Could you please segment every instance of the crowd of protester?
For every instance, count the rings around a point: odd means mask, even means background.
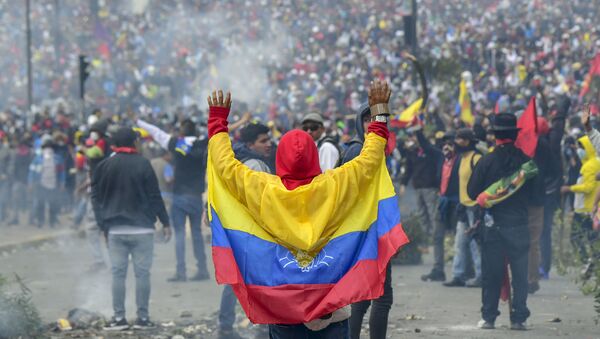
[[[534,294],[540,287],[539,278],[548,278],[552,261],[552,223],[556,209],[575,210],[571,239],[585,266],[582,274],[588,278],[598,254],[592,245],[599,235],[593,231],[591,214],[596,211],[599,161],[593,147],[598,144],[590,124],[578,118],[588,106],[593,116],[600,113],[599,89],[593,80],[586,96],[580,96],[590,62],[600,50],[600,32],[596,23],[599,1],[429,1],[418,1],[418,50],[411,50],[423,67],[429,94],[420,93],[405,42],[403,15],[410,14],[407,5],[393,1],[321,1],[317,2],[269,1],[196,1],[172,0],[137,6],[135,2],[81,1],[32,2],[32,31],[34,112],[26,110],[26,77],[23,48],[23,5],[0,0],[2,62],[0,66],[0,101],[4,106],[0,116],[0,224],[56,227],[67,222],[75,228],[94,223],[89,202],[89,173],[113,151],[111,138],[119,126],[137,127],[144,142],[142,154],[152,160],[161,192],[173,220],[178,258],[172,282],[188,280],[183,258],[185,217],[189,217],[199,232],[193,234],[198,271],[192,279],[201,280],[208,278],[200,228],[201,211],[188,206],[200,206],[205,183],[190,173],[195,165],[202,168],[204,159],[186,160],[194,147],[206,147],[206,112],[199,108],[207,85],[220,83],[225,73],[218,61],[236,53],[235,45],[265,52],[247,73],[265,78],[260,97],[233,105],[231,133],[237,158],[255,170],[274,173],[275,150],[281,134],[296,127],[306,130],[318,145],[322,171],[333,168],[357,156],[364,140],[366,88],[372,79],[388,79],[394,94],[389,106],[398,113],[423,94],[429,97],[420,117],[407,126],[393,128],[394,136],[387,163],[402,195],[410,184],[416,197],[422,227],[434,244],[435,267],[421,278],[425,281],[444,281],[444,238],[448,230],[455,233],[453,276],[445,285],[480,287],[487,259],[470,231],[474,221],[474,197],[467,197],[467,183],[481,158],[497,145],[494,136],[495,113],[517,113],[524,110],[531,96],[537,96],[540,139],[535,157],[542,183],[529,207],[529,231],[532,235],[526,290]],[[88,107],[98,107],[82,121],[78,103],[78,54],[90,57],[92,73],[86,85]],[[467,125],[461,118],[457,100],[459,80],[466,81],[476,122]],[[223,294],[228,308],[220,322],[230,324],[235,301],[229,289]],[[94,270],[104,266],[101,255],[96,255]],[[265,44],[264,40],[276,40],[277,51]],[[518,322],[528,313],[524,308]]]

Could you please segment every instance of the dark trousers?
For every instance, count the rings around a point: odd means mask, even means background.
[[[204,250],[204,244],[201,232],[201,225],[203,206],[201,198],[192,196],[182,195],[178,195],[174,197],[171,211],[171,215],[175,236],[176,258],[177,264],[176,269],[177,275],[186,276],[185,251],[186,218],[189,218],[194,254],[198,271],[202,273],[207,272],[206,256]]]
[[[386,270],[386,276],[384,286],[384,292],[382,296],[374,300],[368,300],[356,303],[351,305],[350,330],[350,337],[353,339],[358,339],[360,335],[363,319],[369,307],[372,305],[369,322],[370,336],[371,339],[385,339],[386,337],[389,312],[393,303],[393,294],[391,272],[391,266],[389,263]]]
[[[219,313],[219,328],[227,330],[232,329],[236,318],[235,311],[235,307],[237,302],[237,298],[233,291],[232,287],[229,285],[225,285],[222,294]]]
[[[268,325],[269,329],[269,338],[272,339],[344,339],[349,338],[348,333],[348,320],[344,320],[344,321],[332,323],[327,327],[319,331],[312,331],[302,324],[294,325]]]
[[[556,194],[550,194],[552,195],[547,195],[544,204],[544,215],[543,228],[542,233],[540,239],[541,267],[546,274],[550,272],[551,268],[552,258],[552,235],[553,221],[555,212],[558,207],[560,197]]]
[[[500,294],[505,272],[505,261],[507,257],[511,269],[513,294],[512,299],[512,307],[510,313],[510,321],[519,323],[525,322],[530,313],[527,307],[528,285],[528,257],[530,241],[529,230],[527,225],[508,227],[484,227],[483,233],[482,250],[482,319],[492,323],[500,313],[498,309]]]

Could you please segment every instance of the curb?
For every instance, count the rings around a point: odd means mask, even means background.
[[[8,252],[13,252],[17,250],[32,248],[40,246],[46,243],[72,238],[81,238],[85,237],[86,230],[74,230],[65,232],[61,232],[57,234],[37,237],[34,237],[20,242],[9,244],[0,245],[0,254]]]

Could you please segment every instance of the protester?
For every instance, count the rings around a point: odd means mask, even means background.
[[[236,159],[252,170],[260,172],[271,173],[275,172],[267,164],[267,159],[271,154],[272,143],[269,134],[269,128],[261,124],[250,124],[241,129],[241,142],[233,146]],[[219,314],[219,326],[218,337],[221,339],[236,339],[241,337],[233,328],[235,317],[235,308],[237,303],[237,299],[230,285],[225,285],[222,293]],[[262,326],[257,337],[268,335]]]
[[[155,221],[158,218],[163,226],[162,231],[166,241],[170,240],[171,232],[168,215],[162,199],[157,179],[149,161],[137,153],[137,134],[130,128],[122,127],[113,135],[114,147],[114,155],[96,166],[92,180],[92,204],[97,223],[106,235],[112,266],[112,290],[114,315],[110,323],[106,326],[106,330],[121,330],[129,328],[125,310],[125,283],[129,260],[131,255],[135,273],[137,317],[133,327],[141,329],[155,327],[149,316],[150,280],[150,271],[153,259]]]
[[[473,236],[472,231],[475,226],[476,202],[469,198],[467,191],[467,186],[475,166],[482,157],[475,148],[476,139],[473,130],[466,128],[457,130],[454,142],[455,148],[458,155],[457,163],[458,189],[459,202],[457,214],[457,220],[455,237],[454,241],[455,245],[455,251],[452,268],[453,274],[453,279],[443,285],[450,287],[458,286],[477,287],[481,287],[481,259],[479,247]],[[472,260],[475,276],[472,280],[468,280],[467,274],[467,270],[469,259]]]
[[[592,229],[592,217],[589,215],[596,210],[598,201],[597,197],[600,184],[596,179],[597,174],[600,173],[600,161],[594,148],[600,149],[600,136],[596,130],[592,128],[589,119],[589,112],[584,115],[582,120],[586,131],[590,136],[581,137],[578,141],[579,147],[577,153],[581,160],[582,164],[578,181],[575,185],[561,187],[561,192],[566,193],[571,192],[575,193],[575,213],[571,230],[571,241],[575,250],[576,250],[585,266],[582,272],[583,276],[587,278],[594,267],[595,263],[600,256],[600,253],[594,244],[597,240],[598,236],[597,232]]]
[[[419,143],[425,138],[419,138],[417,134],[412,134],[405,143],[405,148],[402,156],[406,159],[405,172],[401,181],[400,194],[404,193],[406,185],[411,181],[416,194],[418,206],[418,213],[420,216],[423,229],[427,234],[431,234],[438,216],[437,208],[438,204],[439,176],[439,170],[442,159],[441,152],[430,146],[429,142],[423,144]],[[432,276],[430,280],[445,280],[440,275]]]
[[[372,306],[369,318],[370,338],[375,339],[382,338],[386,338],[389,313],[393,303],[393,293],[391,269],[391,265],[388,263],[382,297],[372,300],[367,300],[352,304],[349,325],[350,338],[359,338],[361,331],[364,316],[370,307]],[[368,131],[372,120],[369,102],[361,104],[361,110],[357,112],[355,129],[357,133],[355,141],[352,142],[344,155],[342,165],[350,161],[358,156],[362,150],[364,142],[365,131]]]
[[[483,218],[482,233],[482,319],[478,326],[483,329],[493,329],[499,312],[498,307],[501,289],[504,280],[506,260],[510,264],[513,294],[510,321],[512,330],[526,330],[525,323],[530,314],[527,304],[528,284],[528,256],[530,239],[527,225],[528,219],[528,204],[531,194],[537,187],[536,179],[527,180],[528,177],[537,175],[537,168],[522,151],[514,146],[517,135],[516,118],[513,114],[502,113],[495,116],[493,128],[497,144],[493,152],[484,155],[475,167],[467,186],[467,192],[470,199],[478,201],[480,206],[489,206]],[[517,176],[522,179],[509,190],[498,192],[497,187],[506,187],[500,182],[510,182]],[[493,200],[501,194],[497,201]]]
[[[37,200],[35,211],[35,222],[39,228],[44,226],[46,218],[46,207],[48,207],[49,213],[48,221],[51,228],[54,228],[58,222],[57,218],[60,207],[58,199],[59,192],[64,190],[65,180],[65,165],[64,160],[60,155],[55,153],[52,137],[49,135],[44,135],[41,139],[41,153],[34,158],[31,164],[29,172],[29,184],[32,189]]]
[[[361,161],[366,161],[374,150],[382,156],[387,136],[385,124],[377,123],[369,127],[370,132],[365,149],[356,160],[334,172],[328,172],[322,177],[315,178],[321,172],[318,164],[317,149],[309,135],[301,131],[293,131],[283,136],[278,148],[276,172],[287,191],[281,191],[284,196],[288,194],[303,194],[306,188],[311,190],[317,187],[325,188],[330,175],[340,175],[341,181],[348,170],[352,169],[352,173],[358,173],[353,167]],[[275,178],[267,177],[259,177],[257,172],[250,172],[243,166],[238,166],[226,158],[227,154],[231,152],[228,145],[220,146],[218,141],[224,138],[220,132],[227,131],[227,124],[226,119],[229,112],[230,97],[224,98],[221,91],[218,98],[214,91],[213,96],[208,99],[211,111],[209,121],[209,135],[211,139],[209,147],[215,159],[214,165],[225,174],[241,171],[236,176],[238,180],[225,182],[245,197],[244,201],[252,197],[243,193],[247,178],[253,177],[252,181],[254,185],[264,186],[264,182]],[[279,325],[269,324],[270,338],[289,338],[297,335],[312,338],[348,338],[348,315],[342,310],[337,310],[331,314],[316,313],[315,317],[321,317],[303,325]],[[389,92],[386,84],[382,85],[377,81],[369,94],[371,107],[379,103],[387,102],[389,98]],[[242,304],[252,320],[253,314],[258,315],[261,307],[260,303],[254,303],[249,310],[249,305]],[[239,289],[244,287],[239,281],[234,288],[238,297],[249,298],[247,293]],[[272,314],[270,318],[285,319],[298,319],[298,317],[289,317],[292,313],[288,314]],[[293,241],[294,236],[279,233],[278,238]],[[294,310],[294,314],[299,311],[303,314],[313,311],[301,308]],[[373,147],[373,142],[376,138],[380,142],[378,149]],[[316,195],[318,191],[314,191],[310,196],[314,199],[321,199]],[[216,217],[213,210],[213,227],[217,227]],[[255,204],[252,200],[245,203],[246,208]],[[209,195],[221,194],[218,190],[214,191],[209,191]],[[280,298],[273,303],[279,304],[284,300]],[[289,305],[288,311],[292,311],[294,305]],[[214,258],[216,264],[223,259]],[[350,187],[345,187],[344,191],[349,192]],[[221,268],[217,266],[217,277]],[[360,174],[355,178],[360,181]],[[328,304],[328,311],[333,306]],[[310,213],[321,213],[316,210]],[[375,107],[377,113],[380,107]],[[221,219],[226,215],[220,214]],[[306,319],[304,315],[299,319]]]
[[[171,152],[174,159],[174,173],[173,196],[171,214],[175,235],[176,260],[177,262],[175,275],[168,280],[172,282],[182,282],[187,280],[185,257],[186,218],[189,220],[197,271],[191,280],[196,281],[207,280],[209,276],[201,231],[202,213],[202,195],[205,190],[205,176],[207,139],[200,135],[194,122],[190,120],[181,121],[179,136],[172,136],[159,128],[142,120],[138,119],[136,122],[139,127],[147,131],[162,148]]]

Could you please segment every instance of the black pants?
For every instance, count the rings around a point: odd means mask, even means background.
[[[353,339],[358,339],[360,336],[361,329],[364,316],[371,304],[373,305],[369,320],[370,338],[373,339],[385,339],[387,331],[388,317],[389,312],[393,303],[393,294],[391,274],[391,266],[389,263],[386,269],[386,277],[384,285],[384,292],[382,296],[374,300],[368,300],[356,303],[351,305],[350,330],[350,337]]]
[[[505,257],[507,258],[511,269],[513,294],[512,299],[512,306],[510,314],[510,321],[520,323],[526,321],[530,314],[527,307],[528,285],[528,256],[530,239],[528,225],[522,225],[511,227],[483,227],[482,256],[482,319],[493,323],[500,313],[498,309],[500,294],[504,276]]]

